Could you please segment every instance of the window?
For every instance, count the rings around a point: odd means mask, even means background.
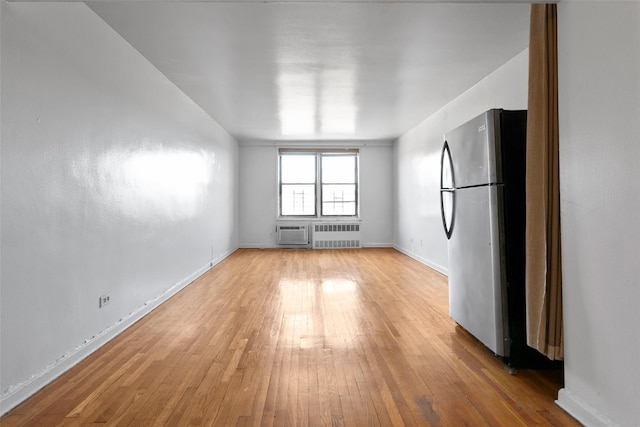
[[[301,150],[281,149],[279,153],[279,173],[280,216],[303,216],[324,217],[347,216],[354,217],[358,215],[358,150]]]
[[[302,155],[294,154],[292,155],[280,155],[281,199],[281,213],[283,216],[294,215],[302,215],[304,216],[316,214],[316,202],[315,198],[316,188],[316,156],[306,154]]]
[[[321,195],[322,193],[321,215],[325,216],[329,215],[336,216],[340,215],[355,216],[357,211],[356,195],[357,195],[356,187],[357,159],[355,155],[323,154],[320,156],[321,164]]]

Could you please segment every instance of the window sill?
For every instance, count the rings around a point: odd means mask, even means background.
[[[331,221],[335,222],[346,221],[361,221],[361,218],[357,216],[324,216],[320,217],[316,216],[280,216],[276,219],[279,221]]]

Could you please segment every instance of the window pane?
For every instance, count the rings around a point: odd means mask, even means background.
[[[356,156],[336,155],[326,155],[322,157],[322,179],[323,183],[350,183],[355,184],[356,180]]]
[[[281,155],[281,183],[296,183],[300,184],[305,183],[315,183],[316,171],[316,161],[315,155]]]
[[[281,205],[281,215],[315,215],[315,185],[292,185],[282,184]]]
[[[356,215],[356,188],[355,184],[348,184],[344,185],[322,185],[322,215],[347,215],[352,216]]]
[[[328,216],[356,216],[356,206],[355,202],[345,202],[337,204],[331,203],[323,203],[322,210],[323,208],[323,215]]]

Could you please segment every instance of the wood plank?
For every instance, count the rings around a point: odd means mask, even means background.
[[[399,426],[406,425],[506,425],[544,425],[575,426],[580,425],[553,403],[562,384],[562,372],[521,370],[512,376],[499,359],[448,317],[447,278],[392,249],[306,251],[241,249],[31,398],[0,419],[2,426],[107,424],[112,425],[316,426],[339,425]]]

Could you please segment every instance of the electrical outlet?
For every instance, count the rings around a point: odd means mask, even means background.
[[[99,297],[99,308],[101,308],[110,303],[110,294],[105,294]]]

